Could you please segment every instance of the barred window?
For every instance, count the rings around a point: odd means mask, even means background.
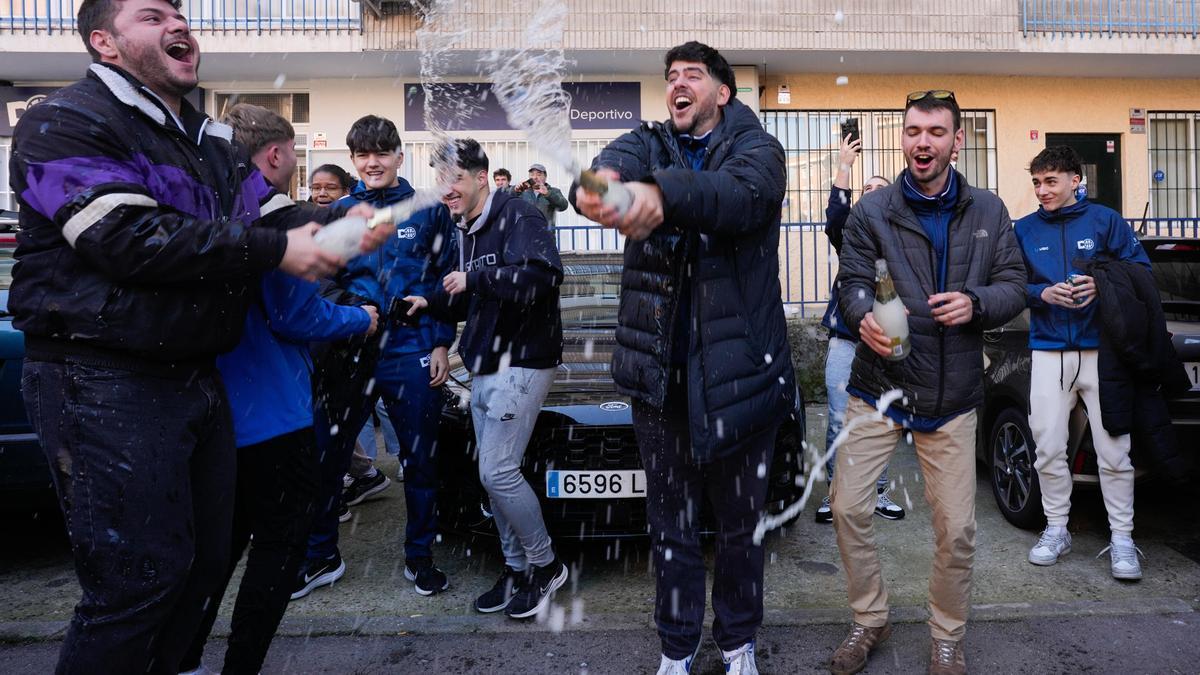
[[[216,93],[216,119],[222,119],[230,108],[237,103],[245,103],[259,106],[267,109],[281,116],[293,124],[309,124],[309,93],[270,93],[238,92],[236,93]]]
[[[1150,183],[1149,187],[1150,203],[1149,217],[1159,219],[1192,218],[1200,217],[1197,192],[1200,187],[1198,176],[1200,121],[1200,112],[1160,112],[1150,111],[1149,116],[1149,133],[1148,138]]]

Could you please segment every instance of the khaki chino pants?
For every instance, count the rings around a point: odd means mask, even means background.
[[[925,483],[925,499],[931,508],[936,548],[929,583],[930,628],[933,638],[958,641],[964,636],[969,606],[970,586],[975,547],[975,457],[976,411],[960,415],[933,432],[911,432]],[[847,577],[849,601],[856,623],[871,627],[882,627],[888,620],[888,598],[883,581],[874,535],[874,511],[877,498],[875,482],[888,463],[900,436],[908,431],[890,419],[876,420],[874,408],[853,395],[846,409],[846,423],[864,416],[850,431],[842,447],[837,450],[837,463],[831,490],[831,505],[837,541]]]

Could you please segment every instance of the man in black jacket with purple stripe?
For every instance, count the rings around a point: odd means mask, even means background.
[[[54,93],[23,116],[15,130],[11,170],[21,223],[9,306],[27,341],[22,387],[28,413],[51,465],[83,593],[61,648],[58,672],[174,673],[228,562],[235,456],[230,411],[214,358],[236,346],[260,274],[274,268],[309,278],[333,272],[342,261],[320,250],[313,240],[316,223],[283,231],[308,219],[286,196],[273,191],[234,149],[230,127],[213,122],[182,99],[197,83],[198,47],[175,0],[84,0],[77,25],[94,62],[85,78]]]

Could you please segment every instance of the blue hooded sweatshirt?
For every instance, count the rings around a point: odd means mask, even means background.
[[[1068,275],[1082,273],[1075,261],[1092,259],[1101,254],[1150,266],[1149,260],[1129,225],[1119,213],[1086,199],[1052,212],[1041,208],[1017,221],[1014,226],[1027,269],[1027,303],[1030,308],[1030,348],[1034,350],[1056,351],[1097,349],[1099,345],[1099,327],[1096,321],[1097,302],[1076,310],[1046,304],[1040,296],[1047,287],[1068,279]]]
[[[397,235],[374,252],[352,259],[337,281],[350,292],[373,301],[386,311],[395,301],[411,295],[429,297],[441,286],[443,277],[456,270],[458,261],[457,233],[447,208],[440,204],[417,212],[406,222],[397,224]],[[393,319],[385,329],[389,331],[383,346],[382,358],[429,352],[437,346],[449,347],[455,342],[456,324],[439,321],[428,315],[422,315],[418,328],[406,327]],[[337,207],[347,209],[358,203],[367,203],[377,208],[392,205],[411,198],[416,192],[405,179],[400,178],[397,186],[379,190],[368,189],[361,180],[350,193],[338,202]]]
[[[370,318],[363,308],[334,304],[318,295],[318,284],[302,280],[277,270],[265,275],[261,283],[261,296],[255,299],[247,315],[241,340],[234,350],[218,357],[217,364],[224,381],[232,413],[237,447],[252,445],[313,425],[313,409],[309,342],[333,341],[364,333],[369,328]]]

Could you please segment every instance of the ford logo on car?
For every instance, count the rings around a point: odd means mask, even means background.
[[[611,401],[600,404],[599,406],[601,410],[611,412],[624,410],[629,408],[629,404],[621,401]]]

